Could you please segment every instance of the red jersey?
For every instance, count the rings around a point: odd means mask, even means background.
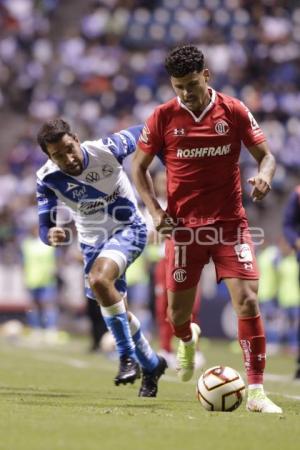
[[[183,225],[190,227],[201,226],[214,223],[221,220],[225,221],[245,218],[245,211],[242,205],[242,198],[239,164],[239,158],[242,141],[247,148],[265,141],[263,133],[250,111],[241,101],[210,89],[211,95],[211,101],[198,118],[178,98],[174,98],[168,102],[157,107],[146,123],[139,141],[139,147],[147,153],[154,154],[162,152],[167,172],[168,212],[173,219]]]

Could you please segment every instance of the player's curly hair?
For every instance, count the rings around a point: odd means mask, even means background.
[[[60,118],[55,118],[57,119],[50,120],[44,123],[40,129],[37,135],[37,141],[41,148],[44,153],[48,154],[47,144],[51,143],[55,143],[59,141],[65,134],[75,137],[71,130],[69,123],[64,120]]]
[[[199,72],[203,70],[204,66],[204,56],[201,50],[199,50],[196,46],[192,45],[183,45],[175,48],[169,52],[165,60],[165,67],[169,75],[173,77],[182,77],[190,73],[195,72]]]

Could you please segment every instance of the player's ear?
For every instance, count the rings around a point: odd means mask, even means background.
[[[203,71],[203,75],[206,83],[208,83],[208,82],[210,78],[210,73],[208,69],[206,67]]]
[[[77,134],[74,134],[73,136],[74,140],[78,143],[80,143],[80,142],[79,138]]]

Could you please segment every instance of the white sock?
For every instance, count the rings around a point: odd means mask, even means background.
[[[261,384],[251,384],[249,385],[248,386],[248,390],[261,389],[263,390],[263,385]]]
[[[188,346],[194,343],[194,340],[192,336],[192,339],[188,341],[182,341],[185,346]]]
[[[122,298],[119,302],[114,304],[115,305],[107,306],[108,307],[101,306],[101,311],[103,316],[106,317],[111,317],[119,314],[123,314],[126,313],[126,309],[125,304],[123,299]]]

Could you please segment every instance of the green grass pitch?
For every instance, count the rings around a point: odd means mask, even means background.
[[[74,341],[57,349],[31,349],[0,343],[0,450],[166,450],[253,450],[292,450],[299,448],[300,436],[300,382],[293,381],[294,357],[281,355],[269,358],[266,379],[266,388],[272,399],[285,409],[283,415],[264,415],[246,412],[244,402],[239,409],[231,413],[211,413],[202,409],[195,396],[196,376],[193,382],[181,383],[177,381],[175,372],[169,370],[160,382],[158,399],[141,399],[137,397],[139,381],[135,385],[114,387],[112,380],[117,370],[117,362],[112,362],[100,355],[89,355],[85,353],[85,342]],[[204,342],[204,350],[207,360],[205,368],[218,364],[230,365],[243,373],[241,355],[231,351],[227,342]]]

